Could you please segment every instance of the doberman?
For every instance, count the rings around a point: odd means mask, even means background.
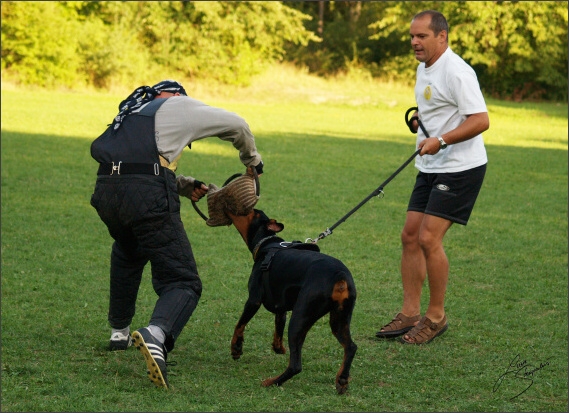
[[[356,290],[353,278],[347,267],[339,259],[320,253],[318,245],[298,241],[286,242],[275,234],[284,229],[284,225],[269,217],[261,210],[254,209],[247,215],[239,216],[226,212],[253,255],[254,264],[248,284],[249,296],[241,316],[236,325],[231,342],[231,352],[233,359],[238,360],[243,353],[244,330],[247,324],[256,313],[262,304],[269,311],[275,314],[275,328],[272,346],[275,353],[284,354],[286,350],[283,344],[283,334],[286,322],[286,312],[292,310],[288,330],[288,343],[290,348],[289,365],[281,375],[263,380],[262,386],[281,385],[286,381],[301,372],[301,350],[309,329],[321,318],[329,312],[332,333],[344,348],[343,362],[336,376],[336,389],[339,394],[347,392],[350,375],[350,368],[358,346],[351,339],[350,324],[356,297]]]

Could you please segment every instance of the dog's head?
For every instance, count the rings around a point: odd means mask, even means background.
[[[233,224],[241,235],[250,250],[252,251],[256,244],[262,239],[276,234],[284,229],[284,225],[274,219],[270,218],[261,210],[254,209],[246,215],[235,215],[230,212],[227,212]]]

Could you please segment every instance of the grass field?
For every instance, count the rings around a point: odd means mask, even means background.
[[[245,300],[252,258],[234,227],[209,228],[184,199],[182,215],[204,285],[202,299],[168,359],[178,363],[169,370],[170,391],[159,390],[148,381],[142,356],[135,350],[106,352],[110,330],[107,321],[109,259],[111,239],[89,202],[96,176],[96,164],[89,154],[90,143],[113,118],[123,94],[73,93],[21,90],[12,87],[2,89],[1,182],[2,288],[2,411],[495,411],[499,412],[568,411],[567,213],[568,209],[567,104],[488,101],[492,128],[484,134],[489,157],[488,175],[468,226],[452,226],[444,244],[451,263],[446,312],[451,328],[428,346],[416,347],[375,339],[375,332],[399,310],[402,293],[399,272],[400,247],[399,236],[416,170],[411,164],[386,186],[384,198],[373,198],[318,245],[324,252],[342,259],[353,273],[359,293],[352,321],[353,337],[358,346],[349,392],[343,397],[335,394],[334,380],[343,351],[330,332],[327,317],[319,321],[309,333],[303,351],[303,372],[278,388],[261,388],[261,380],[284,371],[289,357],[271,353],[273,316],[262,308],[247,328],[242,359],[233,361],[228,344]],[[239,113],[249,122],[266,165],[257,206],[286,225],[281,235],[290,241],[316,237],[364,199],[414,152],[414,139],[402,121],[406,109],[414,104],[412,90],[404,86],[345,80],[327,82],[299,74],[292,82],[273,73],[259,79],[253,87],[227,92],[186,87],[195,97]],[[198,142],[182,156],[177,172],[220,185],[232,174],[244,170],[231,146],[214,138]],[[142,283],[133,329],[146,326],[155,301],[148,267]],[[423,301],[426,306],[429,291],[425,287]]]

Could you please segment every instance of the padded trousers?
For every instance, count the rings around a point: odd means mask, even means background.
[[[111,327],[119,329],[129,326],[135,314],[137,297],[144,268],[149,261],[151,264],[152,284],[158,298],[151,316],[149,323],[161,327],[166,336],[165,346],[167,351],[171,351],[177,338],[195,310],[201,295],[202,287],[192,249],[180,216],[180,200],[176,188],[175,174],[166,169],[163,174],[158,176],[148,175],[99,175],[96,182],[91,204],[97,211],[114,241],[111,252],[110,265],[110,297],[108,319]]]

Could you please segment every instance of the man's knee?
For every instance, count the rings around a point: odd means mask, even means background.
[[[408,248],[419,247],[419,236],[418,232],[412,232],[408,231],[404,228],[401,234],[401,242],[403,246],[403,248]]]

